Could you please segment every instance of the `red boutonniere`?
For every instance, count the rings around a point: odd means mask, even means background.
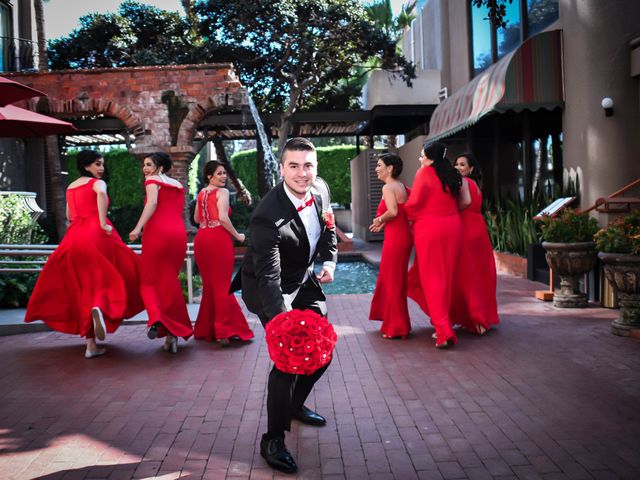
[[[322,212],[322,218],[325,223],[327,229],[331,229],[330,230],[335,228],[335,218],[333,212],[329,210]]]

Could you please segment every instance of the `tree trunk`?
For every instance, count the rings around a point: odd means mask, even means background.
[[[224,148],[222,138],[217,135],[213,137],[213,142],[217,158],[225,167],[227,171],[228,177],[237,193],[240,201],[245,205],[250,205],[252,200],[250,192],[246,188],[242,181],[238,177],[227,157]]]
[[[53,211],[55,219],[56,230],[58,237],[58,241],[61,241],[66,231],[66,208],[65,187],[61,171],[60,165],[59,144],[57,136],[52,135],[45,138],[45,153],[50,175],[50,184],[52,193],[53,207]]]
[[[61,173],[60,162],[60,152],[58,138],[57,136],[47,136],[45,139],[46,160],[49,168],[51,189],[53,202],[53,210],[55,218],[56,229],[58,236],[58,240],[61,240],[66,231],[66,204],[64,180]],[[48,58],[46,42],[43,0],[34,0],[34,12],[36,23],[37,42],[38,52],[38,69],[41,71],[48,71]],[[48,100],[41,104],[48,107]]]
[[[37,44],[38,56],[38,69],[42,71],[48,71],[48,57],[46,44],[45,25],[44,13],[43,0],[34,0],[34,11],[36,23]]]

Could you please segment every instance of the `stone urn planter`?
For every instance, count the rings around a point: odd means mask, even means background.
[[[561,308],[583,308],[588,306],[587,296],[579,290],[578,285],[579,277],[592,270],[596,266],[597,256],[594,242],[559,243],[553,242],[543,242],[542,246],[546,249],[545,258],[550,268],[560,276],[560,288],[554,291],[553,306]]]
[[[609,253],[602,252],[597,255],[601,260],[603,264],[604,273],[607,279],[613,286],[617,293],[620,306],[620,313],[619,318],[613,321],[611,328],[613,334],[623,336],[629,336],[631,330],[640,329],[640,255]]]

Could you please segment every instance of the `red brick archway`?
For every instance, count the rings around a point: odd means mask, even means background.
[[[135,147],[131,148],[130,152],[140,158],[155,151],[162,150],[170,154],[174,163],[173,175],[187,187],[189,164],[196,154],[193,141],[199,123],[210,111],[227,112],[240,110],[245,104],[244,92],[231,64],[204,64],[196,65],[137,67],[110,69],[68,70],[45,72],[4,74],[17,81],[42,91],[48,94],[48,107],[41,100],[33,99],[27,102],[28,108],[43,111],[54,117],[70,120],[82,117],[102,115],[118,118],[135,137]]]

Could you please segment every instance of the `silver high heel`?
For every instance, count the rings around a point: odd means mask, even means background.
[[[169,352],[169,351],[174,354],[178,352],[178,347],[177,345],[178,341],[177,337],[174,336],[170,334],[168,334],[162,348],[164,349],[162,350]]]

